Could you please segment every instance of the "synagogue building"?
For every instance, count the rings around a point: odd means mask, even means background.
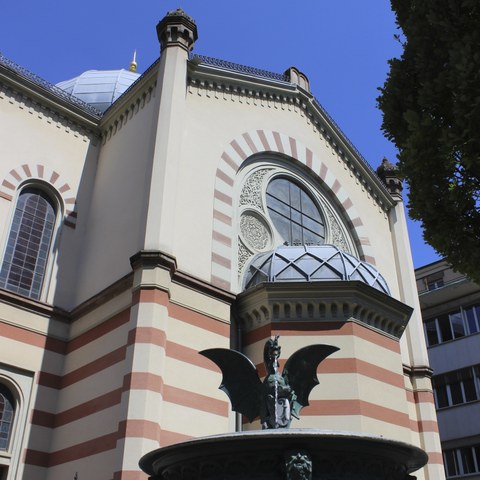
[[[268,338],[280,334],[281,364],[299,348],[316,343],[339,348],[318,367],[319,386],[312,391],[309,404],[291,427],[346,431],[375,435],[418,446],[429,454],[429,464],[415,475],[424,480],[444,478],[431,379],[399,180],[394,167],[385,159],[375,172],[311,93],[307,75],[291,66],[282,75],[193,54],[198,28],[187,14],[177,9],[157,24],[160,58],[141,75],[133,71],[89,71],[53,86],[2,56],[0,62],[0,479],[74,480],[147,480],[137,465],[141,456],[154,449],[197,437],[262,427],[258,419],[251,423],[232,412],[226,393],[218,389],[222,378],[217,366],[198,352],[210,348],[232,348],[248,355],[264,376],[263,347]]]

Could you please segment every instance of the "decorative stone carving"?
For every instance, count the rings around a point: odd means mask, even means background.
[[[331,236],[330,243],[336,246],[343,251],[350,252],[350,249],[347,242],[344,234],[337,220],[331,212],[327,209],[325,209],[328,217],[328,221],[330,229]]]
[[[253,174],[249,176],[244,185],[240,197],[240,204],[241,206],[245,205],[254,206],[258,208],[263,211],[262,192],[262,184],[265,177],[272,169],[262,169],[254,172]]]
[[[242,214],[240,221],[240,230],[243,238],[246,243],[246,246],[255,251],[262,251],[266,249],[271,245],[272,241],[270,230],[267,225],[266,221],[253,211],[247,211]]]
[[[244,271],[246,264],[254,254],[267,251],[275,245],[283,242],[270,217],[267,213],[267,206],[265,202],[265,192],[269,181],[277,175],[283,178],[291,178],[300,185],[307,185],[308,181],[291,174],[278,165],[267,164],[246,174],[242,183],[238,201],[238,211],[239,215],[238,226],[237,274],[239,280]],[[329,202],[320,192],[315,193],[315,188],[306,189],[311,194],[322,214],[326,229],[325,242],[333,245],[343,251],[354,255],[358,254],[343,222]],[[301,246],[305,244],[295,237],[290,245],[295,246]],[[308,242],[304,245],[311,246],[323,244],[323,238],[316,244]]]
[[[253,253],[248,250],[243,243],[239,237],[238,242],[238,275],[240,276],[243,270],[245,265],[248,261],[253,255]]]

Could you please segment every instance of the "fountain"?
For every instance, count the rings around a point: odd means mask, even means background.
[[[410,474],[424,466],[429,458],[419,447],[377,436],[347,432],[290,428],[292,416],[298,418],[301,408],[308,405],[308,397],[312,389],[319,383],[315,372],[319,363],[339,348],[327,345],[311,345],[300,349],[287,360],[281,376],[278,371],[279,365],[280,347],[276,336],[265,343],[264,358],[267,375],[261,383],[256,368],[246,356],[233,350],[221,349],[211,349],[200,352],[219,366],[223,374],[221,388],[230,398],[233,410],[243,414],[251,421],[260,415],[262,430],[226,434],[200,438],[154,450],[141,458],[139,465],[153,480],[241,480],[245,479],[274,480],[398,480],[415,479]]]

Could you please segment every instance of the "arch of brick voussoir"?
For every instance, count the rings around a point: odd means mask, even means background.
[[[251,156],[263,152],[276,152],[292,157],[304,165],[320,178],[326,190],[337,199],[337,203],[344,213],[344,218],[348,219],[349,226],[357,235],[356,241],[363,260],[375,265],[375,260],[365,227],[355,206],[342,185],[329,170],[328,165],[322,162],[310,149],[294,138],[279,132],[262,130],[257,130],[244,133],[230,142],[221,156],[217,169],[215,182],[213,217],[211,283],[227,290],[231,290],[231,270],[233,254],[235,249],[236,233],[233,223],[235,203],[234,190],[235,177],[243,162]]]
[[[0,186],[0,197],[10,201],[14,198],[16,191],[21,184],[27,180],[39,180],[49,184],[56,191],[63,202],[64,206],[64,224],[75,229],[76,224],[77,214],[75,210],[75,205],[76,199],[68,183],[63,179],[59,173],[46,166],[39,164],[35,165],[27,164],[23,164],[11,170],[3,180]]]

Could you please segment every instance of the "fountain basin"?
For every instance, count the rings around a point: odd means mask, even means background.
[[[405,480],[415,478],[409,475],[424,466],[428,460],[427,454],[419,448],[411,445],[377,436],[363,435],[355,433],[309,429],[278,429],[240,432],[199,438],[155,450],[142,457],[139,463],[141,469],[154,479],[163,480],[230,479],[241,480],[254,478],[260,480],[292,479],[351,480]],[[301,453],[311,459],[311,474],[307,475],[289,471],[285,460]]]

